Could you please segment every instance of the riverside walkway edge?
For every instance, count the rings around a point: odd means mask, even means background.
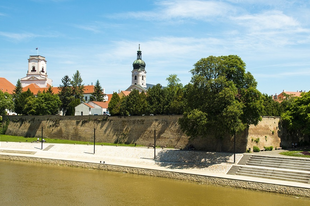
[[[310,184],[297,183],[293,182],[247,177],[243,176],[229,175],[218,172],[210,172],[205,170],[185,169],[179,168],[175,169],[156,165],[154,160],[149,160],[148,165],[141,162],[128,163],[113,161],[106,162],[107,157],[99,156],[93,157],[89,159],[86,159],[79,155],[71,156],[75,153],[70,154],[66,153],[45,151],[39,150],[37,148],[29,150],[30,149],[21,148],[21,146],[13,147],[11,145],[3,147],[0,143],[0,160],[25,162],[46,164],[59,166],[74,167],[103,170],[107,171],[122,172],[133,174],[144,175],[181,180],[184,181],[196,182],[202,184],[225,186],[263,191],[303,197],[310,197]],[[13,146],[24,144],[30,144],[28,143],[16,143]],[[84,148],[89,149],[89,146],[84,146]],[[91,154],[84,152],[84,155]],[[11,153],[7,151],[11,149]],[[230,163],[231,166],[235,164]],[[56,149],[58,147],[52,147]]]

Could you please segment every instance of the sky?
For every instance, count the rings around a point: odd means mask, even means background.
[[[136,58],[139,43],[142,53],[142,58],[146,63],[147,83],[167,85],[167,78],[171,74],[176,74],[183,86],[189,83],[192,75],[190,71],[198,60],[209,56],[238,55],[246,64],[246,70],[252,74],[258,83],[258,90],[269,95],[278,94],[284,91],[310,90],[310,0],[223,0],[219,1],[197,0],[135,0],[131,1],[125,0],[104,1],[100,0],[12,0],[8,1],[0,0],[0,76],[5,78],[15,85],[17,80],[26,76],[29,56],[38,54],[46,57],[48,77],[53,80],[53,86],[60,86],[62,78],[67,74],[70,78],[78,69],[85,85],[95,84],[98,79],[107,94],[121,90],[126,90],[131,84],[132,63]]]

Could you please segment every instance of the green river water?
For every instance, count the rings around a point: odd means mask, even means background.
[[[16,162],[4,161],[0,160],[0,205],[103,205],[205,205],[212,206],[219,205],[240,206],[244,205],[253,206],[297,206],[310,205],[310,198],[301,198],[271,193],[254,191],[224,187],[204,185],[200,185],[196,183],[153,177],[135,175],[131,174],[74,168]]]

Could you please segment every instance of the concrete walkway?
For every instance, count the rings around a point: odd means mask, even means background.
[[[233,165],[234,155],[230,153],[198,152],[190,151],[182,151],[171,149],[160,149],[156,148],[156,160],[154,160],[154,148],[138,147],[96,146],[94,155],[94,145],[88,145],[59,144],[43,143],[43,151],[41,148],[41,143],[26,143],[4,142],[0,142],[0,155],[6,155],[21,156],[65,160],[78,161],[94,163],[103,163],[107,164],[141,168],[156,170],[161,170],[192,174],[229,179],[242,180],[252,182],[257,182],[270,184],[287,186],[310,189],[310,184],[259,178],[235,175],[228,175],[227,173]],[[263,155],[279,155],[279,151],[259,153]],[[240,153],[236,155],[236,162],[238,162],[244,154]],[[197,165],[197,161],[202,162]]]

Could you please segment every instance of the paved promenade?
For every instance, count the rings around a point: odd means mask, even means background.
[[[310,189],[310,184],[299,183],[293,182],[251,177],[236,175],[228,175],[226,174],[233,165],[234,155],[230,153],[198,152],[192,151],[183,151],[171,149],[166,149],[156,148],[156,160],[154,160],[154,148],[140,147],[101,146],[96,145],[94,155],[94,145],[88,145],[58,144],[44,143],[42,151],[41,144],[36,142],[30,143],[0,142],[0,155],[24,156],[29,157],[53,159],[64,160],[77,161],[102,164],[115,165],[130,167],[167,171],[181,173],[220,178],[253,182],[263,183],[308,189]],[[260,153],[263,155],[278,155],[278,150],[271,153]],[[240,153],[236,155],[236,162],[238,162],[244,154]]]

